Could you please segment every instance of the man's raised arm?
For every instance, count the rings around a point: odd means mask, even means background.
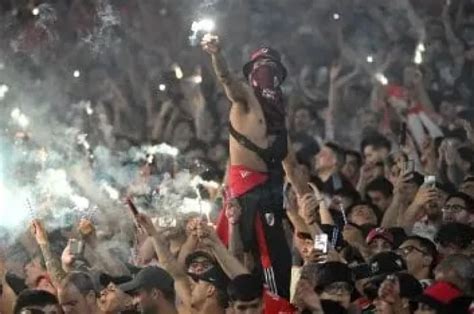
[[[202,43],[203,50],[207,52],[211,55],[213,68],[219,81],[224,87],[227,96],[230,101],[234,103],[238,103],[242,104],[246,106],[248,103],[248,93],[243,83],[237,80],[237,79],[229,70],[225,59],[221,52],[221,48],[218,37],[209,34],[204,37]]]

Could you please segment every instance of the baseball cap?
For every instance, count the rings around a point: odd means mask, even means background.
[[[127,283],[133,280],[134,279],[130,276],[112,276],[108,274],[104,273],[100,273],[99,276],[99,282],[101,287],[104,288],[108,286],[111,283],[118,286],[119,285]]]
[[[377,238],[381,238],[385,240],[391,244],[392,246],[394,241],[394,240],[393,236],[389,230],[382,228],[373,228],[369,233],[366,239],[367,244],[369,244]]]
[[[400,297],[403,298],[409,298],[411,299],[417,296],[420,296],[423,292],[423,288],[421,284],[416,278],[411,275],[407,273],[399,273],[395,275],[398,279],[400,288]]]
[[[126,283],[119,285],[119,289],[127,293],[132,293],[140,289],[150,289],[155,288],[165,292],[174,292],[174,281],[170,274],[163,269],[155,266],[150,266],[144,268],[138,272],[134,279]]]
[[[281,61],[281,56],[279,52],[272,48],[268,47],[263,47],[256,50],[251,54],[250,61],[244,65],[243,70],[243,74],[247,79],[252,70],[253,65],[257,60],[264,59],[268,59],[274,61],[279,67],[282,72],[283,79],[284,81],[287,75],[287,71]]]
[[[425,289],[422,295],[414,299],[419,302],[427,305],[436,310],[440,310],[447,309],[450,303],[454,300],[462,296],[462,292],[451,284],[447,282],[440,281],[436,283]]]
[[[403,271],[407,269],[406,264],[402,258],[402,257],[397,254],[393,252],[382,252],[375,255],[369,260],[369,265],[371,272],[372,276],[384,276],[395,273]]]
[[[327,262],[319,266],[317,271],[315,280],[316,284],[315,290],[321,290],[335,282],[344,282],[354,285],[354,277],[352,272],[350,268],[346,264],[338,262]]]

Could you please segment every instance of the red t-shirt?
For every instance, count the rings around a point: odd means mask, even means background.
[[[297,309],[287,300],[276,295],[266,290],[265,289],[263,299],[265,307],[264,314],[293,314],[297,313]]]

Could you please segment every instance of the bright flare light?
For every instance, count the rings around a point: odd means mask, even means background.
[[[75,70],[73,73],[73,75],[75,78],[79,78],[81,74],[79,70]]]
[[[181,67],[177,64],[174,64],[173,68],[177,79],[182,79],[184,75],[183,74]]]
[[[202,76],[200,75],[195,75],[192,79],[193,82],[197,84],[203,83],[202,82]]]
[[[374,59],[372,55],[368,55],[366,59],[368,63],[373,63],[374,61]]]
[[[416,48],[415,52],[414,61],[415,64],[422,64],[423,60],[423,54],[425,51],[425,47],[423,43],[419,43]]]
[[[194,33],[201,32],[209,33],[213,31],[215,28],[215,22],[211,19],[205,18],[207,19],[202,19],[198,21],[193,21],[191,28],[191,29]]]
[[[162,91],[162,92],[166,90],[166,85],[164,84],[160,84],[159,86],[159,90]]]
[[[333,19],[335,20],[339,20],[340,18],[340,14],[336,13],[333,14]]]
[[[376,74],[375,75],[375,79],[381,83],[381,84],[385,86],[386,85],[388,85],[388,79],[385,77],[383,73],[378,73]]]
[[[4,84],[1,84],[0,87],[0,100],[4,98],[6,94],[9,90],[9,89],[8,85]]]
[[[32,9],[32,14],[35,16],[39,15],[40,11],[39,8],[35,7],[36,8]]]

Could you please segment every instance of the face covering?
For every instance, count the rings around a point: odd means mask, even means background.
[[[272,133],[278,130],[285,128],[285,111],[283,101],[283,95],[280,86],[282,82],[282,77],[281,73],[275,64],[271,63],[266,63],[257,67],[252,71],[250,81],[256,96],[260,103],[265,116],[268,132]]]
[[[253,70],[251,75],[252,85],[254,88],[269,89],[275,89],[279,87],[281,83],[281,76],[279,72],[274,65],[269,63],[270,64],[264,64],[259,66]]]

